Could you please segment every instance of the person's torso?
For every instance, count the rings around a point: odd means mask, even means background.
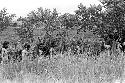
[[[22,57],[23,61],[25,58],[26,60],[29,53],[28,51],[24,49],[22,52]]]
[[[2,53],[1,53],[3,61],[4,60],[8,60],[8,50],[4,48],[2,48]]]
[[[2,49],[2,55],[7,55],[8,52],[7,49],[3,48]]]

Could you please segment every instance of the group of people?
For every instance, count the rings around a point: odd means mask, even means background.
[[[57,52],[56,51],[54,47],[55,46],[48,45],[48,46],[42,43],[35,44],[34,46],[30,46],[32,45],[28,43],[22,44],[20,49],[17,47],[16,46],[13,51],[12,49],[13,49],[11,45],[13,45],[8,41],[4,41],[2,44],[2,46],[0,50],[0,62],[2,63],[15,62],[19,61],[17,62],[23,61],[27,59],[34,60],[34,59],[40,57],[47,58],[51,59],[50,58],[54,56],[52,55],[56,55]],[[80,51],[80,47],[78,46],[75,47],[77,48],[73,51],[77,50],[76,51],[79,55]],[[72,48],[69,50],[73,50]]]
[[[9,41],[4,41],[2,44],[2,46],[0,50],[0,61],[1,63],[14,62],[18,62],[16,61],[20,62],[28,59],[32,61],[33,60],[36,58],[43,57],[44,58],[45,56],[45,58],[49,57],[49,60],[55,53],[55,52],[54,48],[49,46],[43,45],[42,44],[42,43],[37,44],[33,46],[30,45],[32,44],[26,43],[24,43],[23,46],[22,44],[20,49],[17,47],[14,48],[14,50],[12,50],[12,47]]]
[[[23,49],[14,49],[13,51],[11,47],[10,49],[10,42],[6,41],[4,41],[0,50],[0,62],[3,63],[13,62],[20,61],[26,59],[25,55],[26,57],[29,53],[30,45],[26,44],[23,46]]]
[[[42,43],[36,44],[36,45],[33,49],[32,51],[31,49],[31,45],[28,43],[26,43],[22,45],[22,49],[20,49],[16,48],[15,51],[8,50],[10,49],[10,42],[6,41],[5,40],[2,44],[2,47],[0,51],[0,61],[1,63],[14,62],[19,61],[17,62],[23,61],[27,59],[28,59],[29,56],[31,60],[34,60],[35,58],[43,56],[46,57],[48,56],[49,58],[50,59],[55,52],[55,56],[56,55],[54,47],[44,45],[44,43],[42,46]],[[120,39],[122,40],[117,41],[117,48],[119,48],[123,53],[125,50],[125,44],[124,39]],[[110,51],[112,46],[113,45],[107,44],[105,43],[107,42],[102,42],[101,49],[101,51],[108,50]],[[71,52],[75,53],[80,54],[80,53],[82,49],[81,50],[80,46],[76,45],[75,47],[77,48],[72,48],[72,46],[70,47],[69,51],[71,54]]]
[[[116,41],[115,40],[105,41],[103,41],[101,46],[101,51],[107,50],[109,52],[109,56],[111,52],[111,50],[116,50],[116,49],[119,50],[119,52],[124,53],[125,52],[125,38],[119,38],[119,39],[117,39]],[[115,49],[114,49],[115,48]]]

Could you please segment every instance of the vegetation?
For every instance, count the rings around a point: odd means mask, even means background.
[[[4,9],[0,11],[0,32],[7,28],[9,25],[10,27],[10,25],[12,21],[15,16],[15,14],[10,14],[10,16],[7,12],[7,9],[3,8]]]
[[[68,83],[77,81],[80,83],[89,83],[93,82],[98,83],[102,83],[106,81],[110,82],[111,81],[115,79],[121,78],[124,72],[124,62],[125,57],[116,49],[112,49],[115,54],[112,53],[112,55],[108,57],[107,51],[101,51],[101,41],[106,41],[106,42],[110,41],[115,42],[120,38],[124,38],[125,34],[124,35],[125,27],[125,15],[125,4],[123,0],[101,0],[99,1],[103,4],[99,5],[92,5],[88,8],[81,4],[78,5],[78,10],[75,11],[75,14],[72,14],[66,13],[62,15],[59,14],[55,8],[52,12],[48,9],[43,10],[42,6],[35,11],[31,11],[27,16],[28,17],[22,18],[23,17],[18,18],[18,21],[22,21],[22,23],[21,28],[14,29],[19,37],[20,41],[19,42],[21,43],[28,42],[32,44],[37,42],[42,43],[46,46],[53,46],[56,51],[55,57],[49,60],[43,59],[42,59],[39,64],[36,59],[32,62],[27,62],[26,67],[27,65],[26,73],[32,73],[41,77],[42,77],[42,79],[51,77],[58,80],[63,79]],[[13,64],[5,65],[3,66],[4,70],[0,70],[3,72],[3,77],[5,74],[5,78],[12,79],[20,75],[19,71],[21,71],[21,63],[15,63],[17,64]],[[14,14],[10,15],[6,14],[6,9],[2,9],[0,13],[0,31],[4,31],[9,25],[12,20],[15,16]],[[68,53],[68,47],[71,47],[72,50],[75,51],[75,48],[77,44],[81,49],[80,53],[79,55],[74,53]],[[41,31],[42,35],[38,35],[39,39],[34,39],[34,30],[38,29],[38,27]],[[113,48],[115,47],[113,42],[112,47]],[[59,56],[62,54],[63,57]]]

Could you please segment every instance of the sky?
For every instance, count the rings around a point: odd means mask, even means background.
[[[78,8],[78,5],[81,3],[86,6],[87,6],[87,7],[91,5],[89,4],[95,4],[97,5],[101,3],[97,0],[0,0],[0,10],[4,9],[2,8],[7,8],[8,13],[12,14],[16,14],[17,17],[21,16],[25,17],[29,12],[33,10],[37,10],[37,8],[42,7],[43,9],[47,8],[53,10],[53,8],[56,8],[58,12],[62,14],[66,13],[70,13],[73,14],[75,10],[79,9]]]

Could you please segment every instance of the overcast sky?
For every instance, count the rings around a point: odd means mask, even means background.
[[[13,13],[17,15],[18,16],[26,16],[30,11],[35,10],[40,7],[51,9],[56,8],[58,12],[62,14],[65,13],[73,13],[74,11],[75,10],[76,10],[78,5],[81,3],[84,5],[89,6],[91,5],[89,4],[96,4],[96,5],[100,3],[98,0],[0,0],[0,10],[4,8],[4,7],[7,8],[9,13]]]

